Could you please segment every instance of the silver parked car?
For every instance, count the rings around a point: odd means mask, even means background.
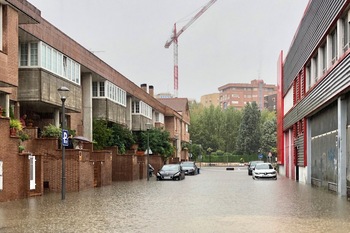
[[[185,173],[180,164],[165,164],[167,165],[163,165],[163,166],[157,173],[157,180],[181,180],[185,179]]]
[[[268,178],[274,179],[277,180],[277,172],[273,167],[271,163],[259,163],[255,165],[255,169],[252,171],[252,175],[253,179]]]

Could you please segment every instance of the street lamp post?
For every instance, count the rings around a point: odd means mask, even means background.
[[[63,86],[57,89],[61,99],[62,103],[62,114],[61,119],[62,129],[63,131],[66,127],[65,122],[65,102],[68,97],[69,91],[69,90],[67,87]],[[66,185],[65,166],[65,146],[63,145],[63,141],[61,142],[62,152],[62,174],[61,199],[63,200],[65,199]]]
[[[147,169],[147,181],[149,181],[150,174],[148,173],[150,173],[149,170],[149,155],[150,153],[149,148],[150,150],[149,141],[149,129],[151,128],[152,124],[150,123],[146,123],[147,133],[147,167],[146,165]]]

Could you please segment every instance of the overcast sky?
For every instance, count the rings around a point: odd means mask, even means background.
[[[218,0],[179,37],[178,55],[179,79],[178,97],[185,97],[199,101],[202,95],[218,92],[218,88],[228,83],[250,83],[251,80],[260,78],[268,84],[277,84],[277,58],[282,49],[286,55],[309,0]],[[101,1],[91,0],[28,0],[41,11],[41,16],[87,49],[93,52],[111,66],[137,85],[144,83],[154,86],[155,95],[161,92],[174,93],[173,76],[174,57],[173,46],[167,49],[163,47],[170,36],[175,22],[179,31],[210,0],[105,0]]]

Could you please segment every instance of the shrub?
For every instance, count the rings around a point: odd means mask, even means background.
[[[62,133],[60,128],[55,126],[55,125],[50,124],[47,126],[45,126],[42,132],[42,137],[51,138],[59,138],[61,137],[61,133]]]

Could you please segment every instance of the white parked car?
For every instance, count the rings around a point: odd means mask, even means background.
[[[253,180],[254,179],[265,178],[269,178],[277,180],[277,172],[273,167],[271,163],[260,163],[256,164],[255,168],[252,173]]]

